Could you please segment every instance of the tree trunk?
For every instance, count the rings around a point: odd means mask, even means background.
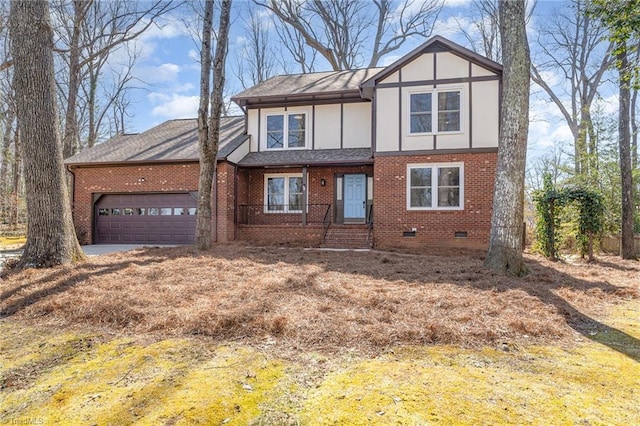
[[[620,168],[621,172],[622,217],[621,230],[621,257],[624,259],[631,259],[636,258],[634,247],[633,206],[633,186],[631,162],[630,135],[630,84],[628,78],[628,68],[629,66],[626,45],[626,41],[619,45],[617,55],[620,79],[619,96],[619,121],[618,125],[619,139]]]
[[[527,273],[522,254],[523,246],[524,194],[525,168],[529,113],[530,63],[530,55],[525,26],[525,15],[526,9],[524,0],[502,0],[499,4],[503,62],[503,86],[501,108],[501,121],[498,156],[493,204],[489,249],[485,265],[495,270],[512,275],[521,276]]]
[[[78,243],[72,222],[69,198],[66,187],[60,136],[58,130],[53,58],[53,36],[47,0],[16,0],[11,3],[10,20],[12,43],[11,48],[14,61],[14,85],[18,126],[21,139],[28,218],[27,239],[23,254],[18,263],[17,268],[36,267],[46,267],[66,263],[84,258],[84,254]]]
[[[637,117],[636,113],[638,89],[634,87],[633,92],[631,99],[630,112],[631,126],[631,153],[632,169],[638,168],[638,130],[639,132]]]
[[[196,249],[201,250],[210,249],[212,242],[212,230],[214,218],[212,214],[212,205],[214,201],[211,195],[215,193],[216,163],[219,141],[220,121],[224,105],[223,93],[225,78],[225,68],[228,40],[231,4],[231,0],[223,0],[221,4],[220,19],[217,34],[216,52],[213,63],[213,80],[214,86],[210,99],[212,110],[208,125],[206,147],[200,149],[200,161],[201,169],[200,174],[197,233],[196,238]],[[200,208],[206,209],[204,213]],[[205,76],[201,75],[201,79]]]
[[[22,170],[21,139],[19,130],[16,130],[14,138],[14,158],[12,174],[12,189],[9,201],[8,220],[10,229],[15,230],[18,226],[19,216],[18,207],[19,209],[20,185],[22,176],[21,172]]]
[[[11,107],[4,118],[4,128],[0,169],[0,220],[3,221],[6,219],[9,209],[9,178],[10,152],[13,133],[13,124],[15,117],[13,109]]]
[[[208,114],[210,90],[211,64],[211,39],[213,16],[213,0],[206,0],[205,5],[205,10],[203,22],[201,53],[200,99],[198,115],[199,165],[200,163],[198,209],[195,246],[197,250],[205,250],[210,248],[212,244],[212,183],[215,171],[215,163],[216,159],[211,157],[212,153],[208,144]]]

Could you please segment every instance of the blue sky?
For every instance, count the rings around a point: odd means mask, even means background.
[[[169,119],[195,117],[199,98],[199,50],[193,35],[201,32],[195,15],[188,6],[165,18],[135,43],[140,55],[135,71],[136,76],[141,82],[140,89],[132,92],[131,116],[127,132],[141,132]],[[560,146],[570,153],[571,133],[557,107],[551,103],[538,87],[532,84],[531,117],[528,158],[534,158],[556,150]],[[459,26],[474,28],[468,17],[471,0],[446,0],[447,5],[440,16],[434,33],[441,35],[468,47],[468,43],[459,35]],[[234,74],[236,57],[245,41],[241,16],[246,13],[248,5],[247,1],[235,0],[234,5],[234,19],[231,27],[229,57],[227,64],[227,96],[240,92],[242,87]],[[528,28],[532,57],[536,58],[535,40],[538,26],[553,16],[562,3],[558,1],[539,1]],[[602,93],[608,93],[601,101],[603,111],[614,114],[617,109],[617,99],[613,91],[614,85],[610,84]],[[424,41],[422,38],[404,44],[401,49],[384,58],[383,65],[392,62]],[[545,77],[555,85],[563,85],[562,79],[554,73],[547,73]]]

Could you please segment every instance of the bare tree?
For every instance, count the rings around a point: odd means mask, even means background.
[[[554,14],[548,25],[539,32],[540,36],[537,41],[542,57],[538,64],[532,65],[531,75],[534,82],[542,88],[561,112],[571,130],[574,141],[575,174],[593,174],[596,179],[597,141],[592,122],[591,107],[607,69],[612,65],[611,43],[606,40],[606,29],[595,19],[586,14],[589,0],[572,0],[570,5],[565,6],[566,12]],[[546,70],[562,76],[569,86],[568,93],[564,93],[564,84],[554,87],[545,79],[544,73]]]
[[[269,36],[268,21],[259,16],[258,12],[252,3],[248,3],[248,17],[243,20],[247,42],[242,46],[240,54],[236,58],[235,74],[244,89],[257,84],[271,77],[276,74],[276,64],[275,55],[271,47]]]
[[[374,0],[370,3],[350,0],[311,0],[304,2],[297,0],[253,0],[258,4],[270,10],[285,24],[301,35],[307,45],[320,54],[334,70],[353,69],[366,64],[369,68],[377,66],[383,57],[399,49],[408,39],[425,38],[430,36],[435,22],[442,8],[443,0],[405,0],[398,2],[390,0]]]
[[[297,63],[302,73],[308,73],[315,72],[318,55],[318,51],[308,46],[302,34],[291,27],[286,25],[281,25],[275,20],[279,19],[274,17],[275,29],[279,39],[281,47],[288,52],[294,63]],[[284,73],[292,73],[291,65],[287,60],[287,55],[278,55],[278,59],[281,67]]]
[[[472,27],[476,30],[478,34],[471,33],[460,20],[456,18],[461,35],[465,38],[471,49],[494,61],[501,62],[501,49],[499,27],[499,19],[498,6],[496,0],[478,0],[470,3],[470,14],[463,17],[470,18],[472,22]]]
[[[76,153],[80,145],[80,133],[78,122],[77,103],[81,80],[85,67],[106,57],[118,47],[136,38],[152,26],[159,17],[176,6],[165,0],[155,0],[151,3],[139,1],[127,1],[73,0],[72,11],[68,10],[65,3],[60,3],[56,10],[59,16],[57,20],[63,24],[63,30],[58,36],[65,45],[56,50],[64,55],[68,71],[65,120],[63,142],[63,151],[65,158]],[[90,31],[83,31],[89,20]]]
[[[523,245],[524,189],[527,139],[529,118],[530,60],[529,46],[527,41],[525,17],[526,9],[524,0],[500,0],[499,5],[500,27],[503,61],[503,84],[501,108],[501,121],[490,237],[489,248],[485,265],[495,270],[513,275],[520,276],[528,273],[522,254]]]
[[[72,262],[85,257],[76,237],[71,217],[71,211],[63,164],[62,147],[58,130],[53,58],[53,35],[47,0],[15,0],[11,3],[10,20],[12,46],[11,50],[14,64],[14,85],[18,126],[22,143],[28,218],[27,239],[22,257],[18,263],[17,267],[45,267]]]
[[[196,250],[205,250],[211,248],[213,239],[212,234],[213,225],[212,205],[214,201],[211,194],[215,192],[216,165],[220,134],[220,123],[224,105],[223,92],[225,80],[225,67],[228,44],[231,4],[231,0],[222,0],[219,21],[215,54],[213,62],[213,82],[214,86],[209,98],[209,81],[211,74],[211,38],[213,10],[213,0],[206,0],[205,5],[205,14],[203,22],[201,57],[200,103],[198,113],[199,156],[200,160],[199,188],[196,239]],[[207,120],[209,101],[212,111]]]

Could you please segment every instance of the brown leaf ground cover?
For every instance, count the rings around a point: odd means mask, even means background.
[[[74,327],[135,335],[166,337],[204,336],[219,341],[263,342],[272,338],[293,353],[311,350],[331,353],[350,348],[369,355],[376,355],[395,345],[453,344],[471,347],[490,345],[506,348],[526,344],[562,343],[570,345],[575,337],[606,331],[609,327],[594,319],[611,305],[640,296],[640,264],[602,256],[597,263],[570,262],[552,263],[533,255],[526,255],[531,273],[527,278],[517,279],[498,275],[482,267],[483,253],[448,251],[426,254],[311,251],[272,247],[260,248],[231,244],[218,246],[210,252],[195,254],[191,248],[144,249],[90,259],[82,264],[48,270],[27,270],[16,274],[6,273],[0,284],[0,317],[16,319],[35,326]]]
[[[483,253],[443,251],[423,254],[327,252],[222,245],[207,253],[196,255],[189,248],[147,249],[93,258],[76,266],[5,274],[0,281],[0,424],[191,425],[254,425],[579,424],[640,424],[640,334],[640,263],[601,256],[595,265],[574,261],[553,264],[533,255],[526,255],[531,274],[522,280],[492,274],[482,266]]]

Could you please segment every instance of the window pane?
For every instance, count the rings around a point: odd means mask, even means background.
[[[439,131],[460,131],[460,116],[459,112],[440,112],[438,116],[438,127]]]
[[[159,208],[149,208],[148,211],[148,215],[157,216],[159,215]]]
[[[172,215],[172,208],[161,208],[160,210],[160,214],[164,216],[167,216]]]
[[[432,207],[431,198],[431,188],[411,188],[411,194],[410,207]]]
[[[457,167],[442,167],[444,168],[439,168],[438,173],[438,186],[459,186],[459,177],[460,169]]]
[[[284,210],[285,178],[268,178],[267,185],[267,200],[268,210],[273,211],[277,211]]]
[[[289,207],[288,207],[290,211],[301,211],[303,208],[303,200],[302,193],[303,181],[302,177],[290,177],[289,180]]]
[[[288,147],[292,148],[305,146],[305,138],[306,114],[292,114],[288,116]]]
[[[443,92],[438,94],[438,131],[459,131],[461,127],[460,124],[460,92]]]
[[[174,208],[173,211],[173,215],[186,215],[186,208]]]
[[[302,195],[303,194],[297,193],[293,194],[289,194],[289,211],[301,211],[303,210]]]
[[[422,94],[410,94],[410,113],[421,112],[432,112],[431,97],[431,93],[426,93]]]
[[[133,208],[124,208],[123,210],[123,214],[126,215],[133,215],[134,213],[134,212]]]
[[[411,114],[410,131],[412,133],[432,133],[432,117],[431,113],[421,113],[419,114]]]
[[[460,106],[460,92],[456,91],[457,92],[442,92],[438,93],[438,111],[447,111],[458,110],[459,112]]]
[[[459,187],[442,187],[438,189],[438,207],[460,207]]]
[[[271,115],[267,117],[267,148],[283,148],[284,136],[284,115]]]
[[[196,215],[197,211],[197,208],[193,207],[192,208],[188,208],[187,211],[188,211],[188,215]]]
[[[137,214],[140,215],[145,215],[146,213],[146,208],[137,208],[136,211],[137,209]]]
[[[289,180],[289,192],[292,193],[302,193],[302,177],[290,177]]]
[[[101,216],[106,216],[110,214],[110,209],[104,208],[100,208],[98,212],[98,215]]]
[[[114,215],[121,215],[122,213],[120,208],[112,208],[111,210],[111,214]]]
[[[432,169],[430,168],[411,168],[410,171],[410,175],[411,187],[415,187],[419,186],[426,187],[430,187],[431,183]]]
[[[268,178],[268,193],[273,193],[284,194],[284,190],[285,180],[284,178]]]

